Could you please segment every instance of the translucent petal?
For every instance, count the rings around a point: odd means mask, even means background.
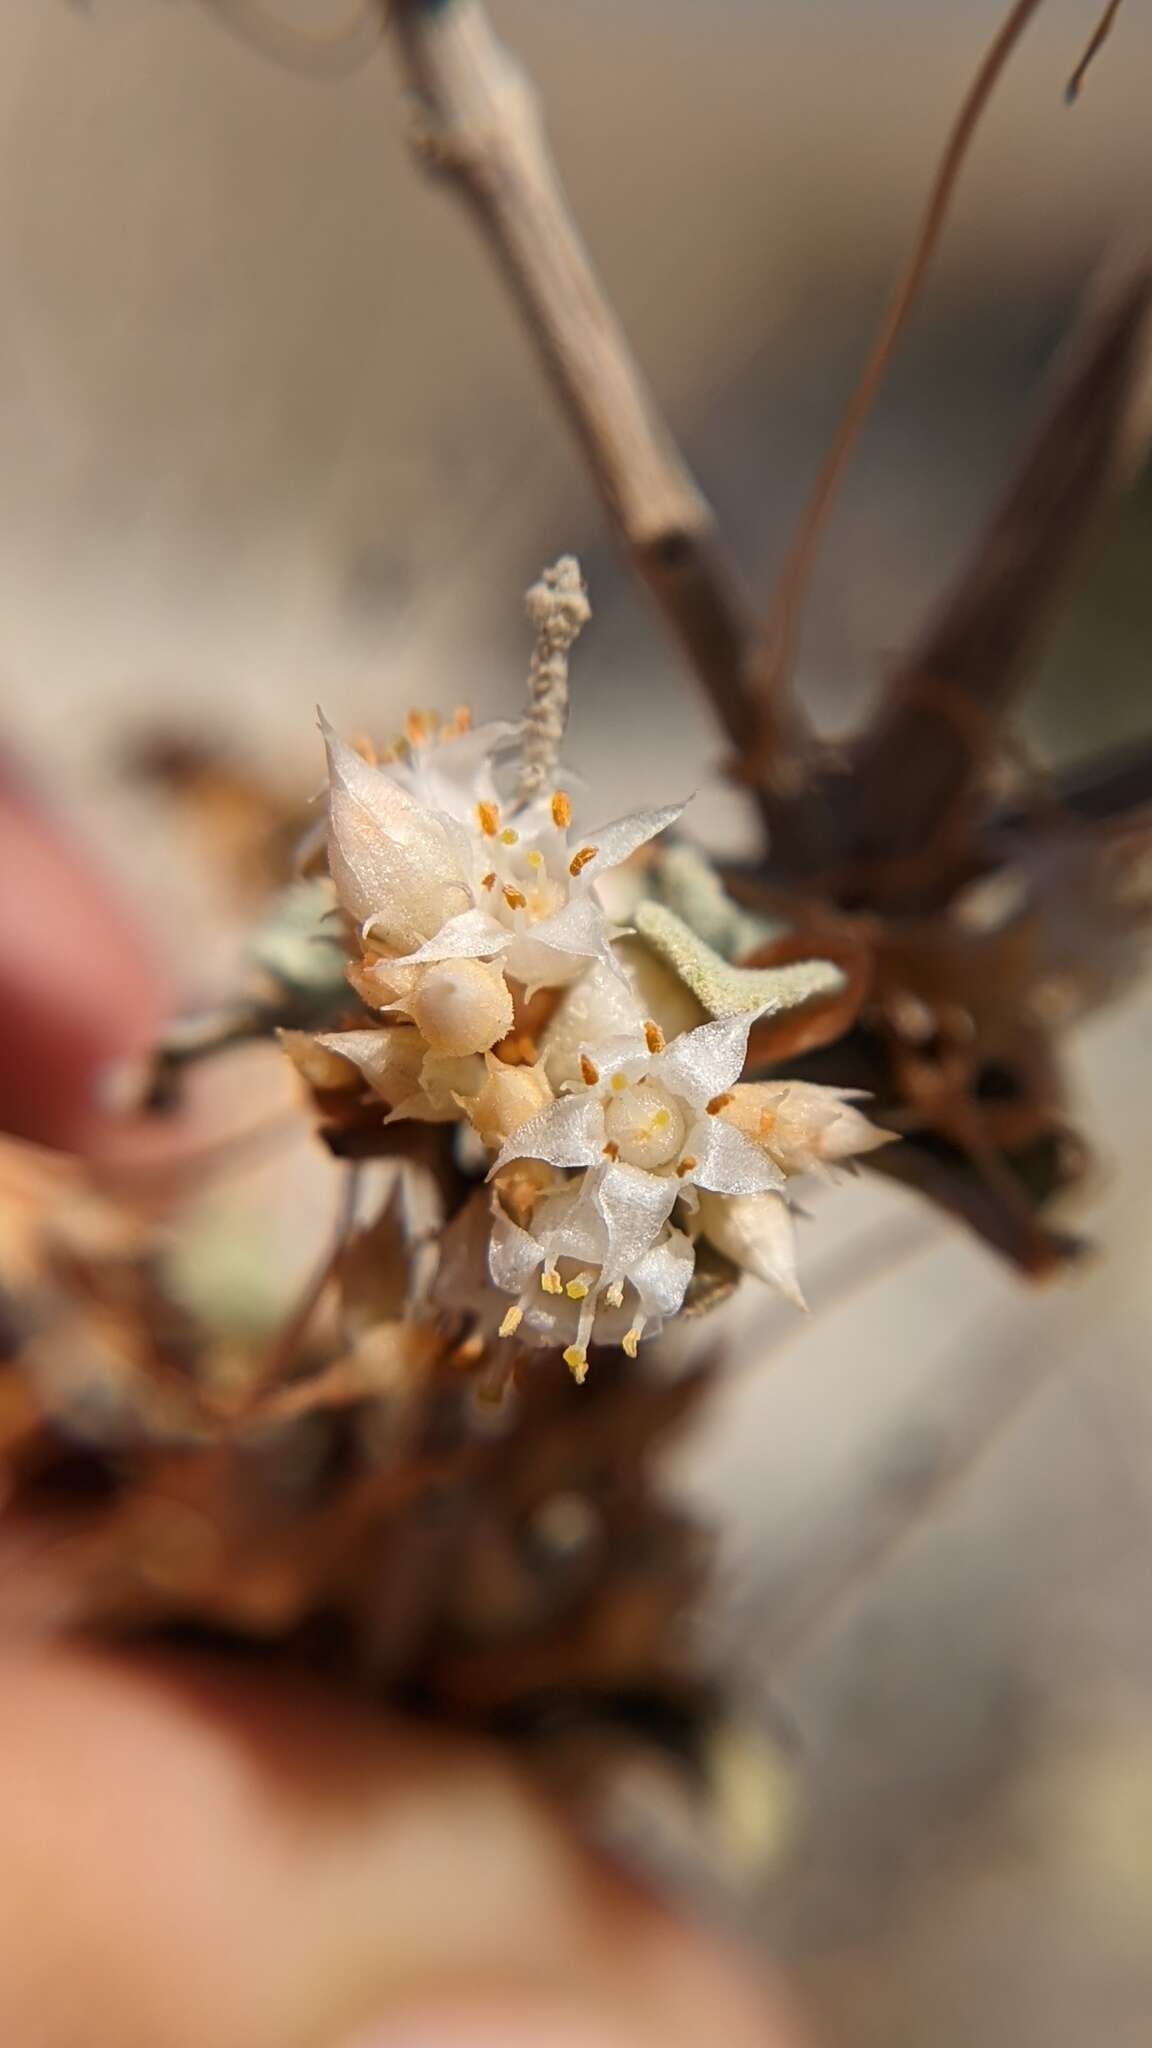
[[[427,1049],[421,1035],[411,1027],[400,1026],[392,1028],[367,1029],[317,1034],[317,1045],[352,1062],[377,1094],[390,1104],[397,1103],[417,1087],[421,1068]]]
[[[602,1105],[594,1094],[587,1093],[563,1098],[519,1127],[502,1149],[492,1169],[492,1174],[509,1161],[519,1158],[537,1159],[557,1167],[589,1166],[601,1160],[605,1141]]]
[[[431,938],[411,952],[400,956],[396,961],[389,961],[388,965],[410,966],[455,958],[491,958],[504,950],[508,939],[508,930],[485,910],[473,908],[449,918]]]
[[[489,1268],[492,1280],[496,1287],[517,1296],[530,1285],[544,1258],[544,1250],[537,1237],[516,1224],[496,1202],[492,1219],[489,1255]]]
[[[649,1328],[646,1333],[654,1336],[660,1321],[677,1313],[681,1306],[694,1269],[695,1255],[690,1241],[681,1231],[671,1228],[640,1259],[628,1276],[635,1290]]]
[[[551,1259],[570,1258],[582,1265],[599,1266],[603,1258],[607,1239],[606,1228],[595,1193],[595,1175],[588,1174],[539,1205],[534,1221],[535,1230]]]
[[[495,765],[518,750],[522,730],[517,722],[494,720],[452,737],[415,746],[409,759],[389,765],[389,773],[422,804],[445,812],[470,827],[477,802],[496,800]]]
[[[596,1176],[595,1197],[606,1228],[606,1242],[602,1261],[604,1284],[629,1276],[631,1267],[648,1250],[668,1219],[680,1188],[675,1176],[654,1174],[622,1163],[612,1163]]]
[[[637,1044],[642,1038],[644,1013],[628,985],[601,963],[596,963],[567,991],[540,1042],[541,1056],[554,1088],[575,1087],[582,1082],[580,1059],[582,1052],[596,1061],[600,1042],[624,1035]]]
[[[533,924],[530,929],[531,938],[558,951],[574,954],[587,959],[600,958],[611,968],[615,964],[608,948],[608,928],[605,914],[591,893],[573,897],[559,910]]]
[[[404,950],[435,932],[446,919],[469,906],[471,893],[457,826],[419,804],[381,769],[368,764],[322,720],[329,765],[329,866],[342,905],[360,924],[372,918],[388,944]]]
[[[539,942],[530,927],[524,934],[505,932],[506,945],[503,958],[505,969],[514,980],[522,984],[530,997],[539,989],[565,987],[577,980],[588,965],[587,957]]]
[[[747,1012],[741,1015],[707,1022],[675,1039],[664,1052],[654,1057],[650,1070],[652,1078],[699,1109],[703,1109],[709,1101],[730,1088],[738,1080],[746,1056],[748,1035],[756,1012]]]
[[[584,835],[587,844],[596,846],[596,857],[588,863],[582,872],[593,880],[602,871],[619,865],[641,846],[666,829],[680,816],[689,798],[681,802],[655,809],[635,812],[622,817]]]
[[[783,1185],[783,1176],[776,1162],[759,1146],[716,1116],[705,1115],[690,1131],[685,1150],[696,1161],[688,1177],[699,1188],[730,1195],[747,1195],[778,1188]]]

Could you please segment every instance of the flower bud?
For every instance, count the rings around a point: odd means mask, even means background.
[[[552,1089],[541,1065],[509,1066],[490,1053],[487,1058],[487,1072],[479,1092],[462,1098],[465,1113],[485,1145],[499,1147],[527,1120],[548,1106],[553,1098]]]
[[[707,1192],[700,1193],[698,1215],[700,1233],[740,1269],[773,1286],[798,1308],[807,1308],[798,1281],[792,1213],[784,1196],[772,1190],[757,1194],[727,1197]]]
[[[431,964],[420,976],[407,1002],[409,1012],[432,1052],[455,1055],[486,1051],[507,1034],[513,1023],[512,998],[501,969],[493,963],[465,957]]]
[[[890,1142],[893,1135],[870,1123],[836,1088],[800,1082],[781,1081],[764,1083],[738,1083],[732,1090],[730,1099],[720,1112],[724,1119],[763,1147],[787,1175],[808,1171],[820,1163],[832,1163]]]
[[[378,1029],[362,1029],[320,1034],[311,1042],[319,1054],[353,1066],[374,1091],[392,1107],[418,1088],[421,1067],[426,1049],[418,1032],[406,1025]]]
[[[308,1085],[319,1090],[353,1090],[361,1087],[361,1075],[356,1064],[344,1055],[331,1049],[312,1034],[303,1030],[281,1029],[276,1033],[281,1047]]]

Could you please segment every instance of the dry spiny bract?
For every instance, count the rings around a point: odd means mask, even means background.
[[[625,947],[600,897],[600,884],[681,816],[679,802],[581,832],[560,764],[568,670],[535,660],[526,720],[472,729],[459,711],[447,725],[414,714],[403,741],[371,761],[324,726],[329,762],[329,872],[359,951],[348,980],[380,1024],[283,1039],[303,1075],[322,1091],[334,1084],[328,1061],[344,1061],[388,1107],[388,1121],[457,1121],[494,1157],[462,1223],[450,1223],[443,1301],[472,1302],[479,1333],[557,1349],[581,1382],[592,1344],[619,1344],[630,1357],[685,1304],[700,1238],[797,1299],[785,1177],[874,1148],[886,1137],[836,1090],[789,1082],[751,1087],[741,1080],[752,1023],[841,982],[837,968],[817,961],[751,971],[726,960],[680,918],[677,942],[640,967],[644,930]],[[530,609],[539,633],[549,632],[550,603],[570,603],[574,569],[561,562],[535,588]]]

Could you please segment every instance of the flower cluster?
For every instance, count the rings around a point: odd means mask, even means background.
[[[484,1333],[557,1348],[580,1380],[593,1342],[619,1342],[629,1355],[684,1305],[701,1242],[799,1302],[787,1178],[884,1142],[843,1091],[785,1082],[743,1083],[749,1031],[757,1013],[777,1002],[770,974],[747,977],[753,999],[733,1013],[709,1016],[697,993],[612,925],[598,885],[679,816],[681,804],[637,812],[589,832],[578,831],[566,788],[524,786],[521,727],[499,724],[473,730],[460,712],[447,725],[413,716],[404,741],[383,758],[369,758],[324,726],[329,765],[328,860],[339,903],[360,945],[347,976],[376,1021],[355,1029],[290,1035],[289,1052],[316,1087],[368,1086],[387,1107],[389,1118],[457,1122],[466,1130],[479,1186],[445,1233],[440,1277],[446,1299],[472,1308]],[[738,969],[729,972],[738,1001],[745,991]]]

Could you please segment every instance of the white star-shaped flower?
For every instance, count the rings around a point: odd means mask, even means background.
[[[782,1187],[785,1175],[763,1148],[725,1122],[720,1115],[743,1068],[752,1014],[704,1023],[668,1044],[650,1021],[606,1041],[582,1058],[582,1084],[519,1126],[501,1149],[492,1171],[495,1176],[517,1159],[535,1160],[557,1169],[584,1169],[569,1185],[539,1201],[527,1231],[498,1217],[493,1229],[492,1274],[497,1285],[521,1297],[505,1322],[507,1334],[519,1327],[529,1305],[518,1277],[522,1268],[534,1275],[545,1293],[581,1291],[585,1303],[574,1345],[564,1354],[579,1377],[600,1301],[617,1308],[626,1277],[635,1283],[640,1261],[662,1240],[677,1201],[693,1206],[702,1190],[721,1196],[749,1196]],[[653,1318],[642,1302],[623,1342],[631,1352]],[[687,1251],[682,1260],[686,1287],[692,1260]],[[577,1262],[578,1271],[565,1277],[564,1260]]]
[[[505,976],[532,990],[568,984],[596,959],[614,968],[608,921],[597,894],[597,880],[678,818],[682,804],[633,813],[585,836],[573,835],[571,798],[561,788],[517,808],[503,808],[495,792],[494,765],[510,749],[516,729],[500,725],[415,746],[407,761],[372,765],[323,723],[329,762],[329,865],[341,904],[357,924],[371,958],[356,980],[362,996],[413,1015],[431,1044],[453,1054],[487,1049],[511,1026]]]

